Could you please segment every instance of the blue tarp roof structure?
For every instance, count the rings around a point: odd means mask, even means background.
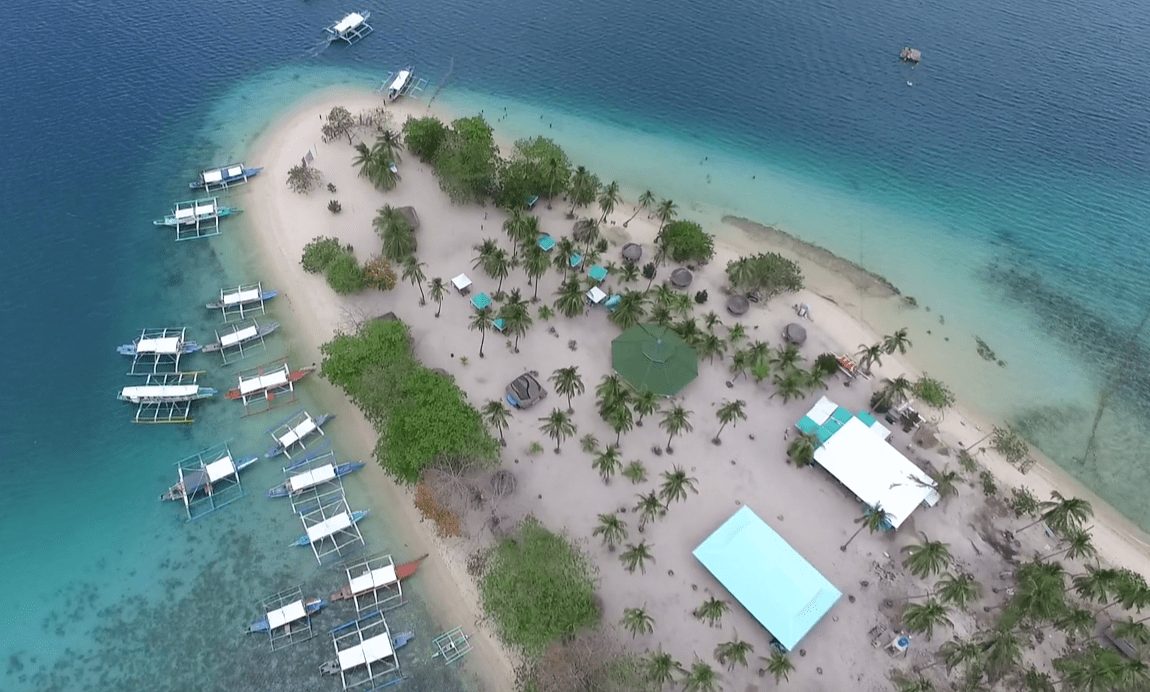
[[[841,592],[837,589],[748,507],[744,506],[697,547],[693,554],[731,594],[788,650],[793,649],[807,632],[823,617],[841,596]]]

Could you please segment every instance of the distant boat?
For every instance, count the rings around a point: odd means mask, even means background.
[[[394,635],[392,641],[392,646],[393,650],[397,650],[405,646],[411,640],[416,636],[413,632],[408,631]],[[320,666],[320,672],[324,675],[339,675],[341,671],[338,658],[323,662]]]
[[[406,94],[406,90],[410,86],[413,79],[413,68],[410,66],[404,70],[399,71],[386,90],[385,95],[388,102],[393,102],[400,97]]]
[[[360,461],[341,464],[334,466],[329,464],[299,475],[311,474],[308,478],[301,478],[299,491],[314,485],[343,477],[364,467],[365,463]],[[266,497],[271,498],[287,497],[295,490],[293,482],[294,478],[267,491]]]
[[[922,55],[920,50],[907,46],[900,51],[900,59],[905,62],[916,63],[920,63]]]
[[[164,227],[197,226],[203,222],[217,220],[224,217],[238,214],[242,211],[237,208],[221,207],[215,198],[179,203],[175,206],[173,214],[164,217],[153,221],[154,225]]]
[[[192,470],[184,474],[183,480],[170,487],[167,492],[160,495],[160,501],[179,501],[202,490],[209,494],[212,492],[210,479],[207,470]],[[237,475],[242,471],[253,464],[259,459],[259,455],[253,455],[234,462],[234,473]]]
[[[182,336],[166,336],[157,338],[147,337],[142,337],[130,343],[117,347],[117,352],[122,355],[131,356],[156,354],[161,355],[187,355],[199,351],[202,347],[196,342],[183,340]]]
[[[324,424],[334,418],[336,414],[324,414],[314,419],[306,411],[298,412],[268,431],[270,435],[275,431],[282,431],[280,436],[273,435],[278,443],[265,453],[265,458],[273,458],[284,453],[286,448],[296,444],[302,444],[303,440],[315,432],[320,430]],[[288,422],[294,420],[299,421],[292,425]],[[302,418],[298,413],[303,413]]]
[[[227,294],[222,298],[207,304],[205,307],[212,309],[234,308],[264,301],[270,300],[279,295],[279,290],[270,290],[262,291],[258,289],[252,289],[246,291],[242,290]]]
[[[201,172],[197,180],[188,183],[190,189],[204,189],[210,191],[244,183],[249,179],[259,173],[262,169],[261,167],[253,168],[247,168],[241,163],[226,166]]]
[[[316,614],[328,605],[326,601],[320,598],[312,598],[304,601],[304,607],[305,611],[308,616]],[[252,623],[249,631],[250,633],[267,632],[270,628],[269,620],[267,614],[264,617]]]
[[[188,402],[212,397],[217,394],[217,390],[195,384],[154,384],[150,385],[124,387],[117,398],[122,401],[126,401],[137,404],[164,404]]]
[[[424,555],[409,562],[399,565],[395,567],[395,578],[397,582],[402,581],[414,575],[417,571],[420,565],[430,554],[424,554]],[[329,599],[333,601],[350,600],[356,595],[352,593],[352,586],[349,584],[344,586],[339,591],[332,593]]]
[[[241,386],[230,390],[226,394],[226,398],[230,400],[237,400],[243,397],[251,397],[283,386],[288,383],[294,383],[302,379],[315,370],[315,366],[308,366],[288,373],[285,378],[282,374],[282,370],[275,370],[268,374],[241,381]]]
[[[232,333],[228,333],[220,336],[220,341],[202,346],[203,353],[217,352],[225,348],[232,348],[252,340],[262,338],[274,332],[280,325],[276,322],[267,322],[261,325],[253,325]],[[239,398],[230,396],[227,398]]]
[[[350,516],[350,524],[354,525],[355,524],[370,513],[370,510],[354,510]],[[305,533],[295,540],[291,545],[301,547],[311,545],[311,537]],[[348,515],[345,514],[340,516],[346,517]]]

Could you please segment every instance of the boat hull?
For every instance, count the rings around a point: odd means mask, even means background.
[[[224,188],[236,184],[240,182],[244,182],[262,171],[262,167],[245,168],[241,175],[224,178],[219,181],[208,183],[201,179],[196,181],[192,181],[188,183],[189,189],[201,189],[212,190]]]
[[[353,525],[358,523],[362,519],[370,514],[370,510],[357,510],[351,513],[350,520]],[[310,538],[306,533],[294,541],[291,545],[299,547],[307,546],[311,544]]]
[[[169,488],[167,492],[161,494],[159,499],[162,501],[176,501],[183,500],[186,494],[186,491],[182,482],[175,484]],[[259,455],[252,455],[242,458],[235,462],[236,472],[237,475],[260,459]],[[198,488],[191,493],[194,495],[202,489]]]
[[[424,554],[424,555],[409,562],[396,566],[396,577],[398,581],[402,581],[414,575],[417,571],[420,565],[430,554]],[[350,592],[350,585],[346,585],[338,591],[331,594],[330,599],[332,601],[352,600],[354,595]]]
[[[236,347],[267,336],[277,330],[280,325],[275,322],[268,322],[259,326],[255,334],[247,338],[229,345],[228,348]],[[212,353],[221,351],[226,347],[220,342],[208,344],[201,347],[202,353]]]
[[[278,445],[276,445],[268,450],[265,454],[265,458],[274,458],[285,452],[284,448]],[[316,418],[316,428],[319,429],[325,424],[335,417],[335,414],[325,414]]]
[[[203,347],[196,342],[186,341],[181,348],[180,355],[188,355],[200,351]],[[117,352],[122,355],[133,357],[137,356],[137,344],[134,343],[130,344],[125,344],[117,347]]]
[[[228,208],[219,208],[215,214],[185,220],[181,222],[174,216],[167,216],[162,219],[153,220],[153,224],[158,227],[176,227],[195,226],[200,223],[211,221],[215,219],[238,215],[242,210],[235,208]]]
[[[360,460],[359,462],[350,462],[338,465],[334,469],[335,478],[341,478],[362,468],[366,464]],[[265,496],[271,499],[277,498],[288,497],[291,492],[286,481],[285,483],[268,490]]]
[[[279,290],[269,290],[264,292],[257,298],[251,300],[232,303],[225,305],[223,301],[219,299],[204,306],[209,309],[213,309],[234,308],[248,305],[259,302],[271,300],[279,295]]]

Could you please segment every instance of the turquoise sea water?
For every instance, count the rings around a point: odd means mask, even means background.
[[[931,331],[968,345],[978,333],[1009,363],[1005,370],[961,356],[922,333],[912,334],[935,375],[957,369],[956,389],[982,409],[1022,421],[1055,459],[1143,526],[1150,526],[1150,477],[1140,451],[1150,438],[1143,339],[1129,344],[1150,300],[1147,268],[1149,11],[1137,4],[988,3],[941,7],[917,3],[765,3],[543,2],[488,5],[404,0],[372,8],[378,32],[355,47],[318,49],[319,28],[351,9],[316,2],[273,5],[50,2],[0,7],[0,45],[5,46],[0,108],[7,144],[0,166],[5,252],[0,253],[3,385],[0,390],[1,589],[11,597],[0,641],[4,690],[234,689],[337,689],[336,681],[315,682],[313,667],[331,651],[323,637],[278,655],[240,632],[263,594],[300,582],[324,594],[339,581],[303,550],[285,547],[301,530],[286,509],[259,496],[280,479],[277,465],[262,463],[245,476],[249,498],[191,526],[154,498],[171,482],[173,461],[226,438],[238,455],[261,451],[275,414],[240,420],[230,402],[210,402],[192,427],[135,427],[113,394],[128,381],[114,348],[145,326],[189,326],[205,342],[216,319],[200,306],[221,286],[259,277],[244,252],[242,216],[215,240],[176,244],[149,223],[178,198],[199,167],[228,162],[280,110],[311,90],[335,82],[363,84],[411,62],[434,84],[448,77],[443,104],[462,113],[480,109],[508,133],[554,135],[582,162],[633,191],[649,187],[713,223],[720,209],[779,226],[880,272],[933,311],[905,315],[917,327],[946,318]],[[415,689],[452,689],[439,667],[423,665],[433,624],[416,603],[394,614],[393,629],[416,629],[421,637],[406,650]],[[1100,424],[1095,455],[1079,464],[1098,398],[1118,363],[1120,375]],[[370,548],[405,556],[401,528],[376,521],[364,525]],[[221,390],[232,382],[213,358],[198,354],[190,362]],[[908,42],[924,50],[924,63],[912,70],[894,57]],[[352,480],[353,505],[367,501]],[[290,334],[271,340],[282,351]]]

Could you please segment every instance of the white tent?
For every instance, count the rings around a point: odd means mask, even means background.
[[[933,480],[857,418],[851,418],[814,453],[815,460],[849,489],[862,501],[872,507],[878,505],[889,515],[891,525],[897,529],[918,505],[925,501],[938,501]]]

